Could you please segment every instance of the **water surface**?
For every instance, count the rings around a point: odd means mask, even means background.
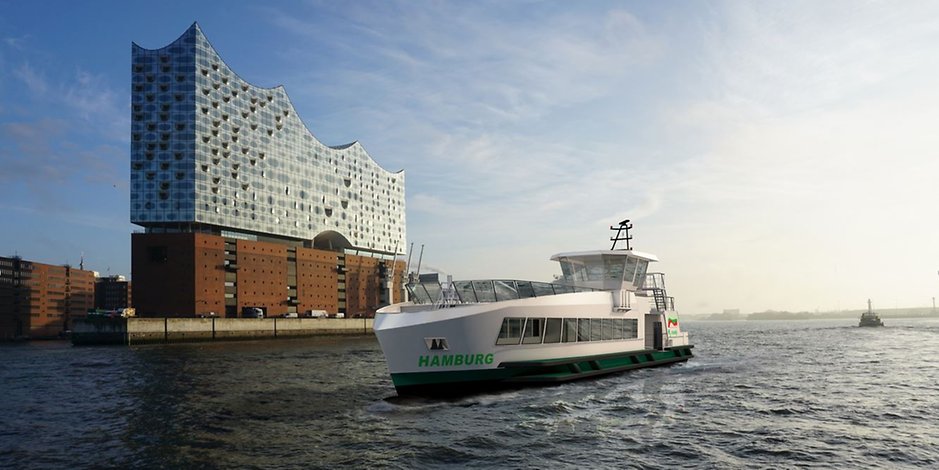
[[[369,337],[125,347],[74,347],[61,341],[0,345],[0,468],[162,467],[167,468],[452,468],[675,467],[730,468],[815,466],[845,468],[936,467],[939,460],[939,319],[887,319],[886,329],[859,329],[854,320],[811,321],[683,322],[695,345],[696,357],[687,363],[550,387],[526,389],[443,401],[396,398],[376,339]]]

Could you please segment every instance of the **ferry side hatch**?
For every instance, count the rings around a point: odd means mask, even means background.
[[[653,324],[653,349],[658,350],[663,350],[663,330],[661,321],[655,321]]]

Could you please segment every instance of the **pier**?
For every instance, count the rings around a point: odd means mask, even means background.
[[[169,318],[99,318],[77,319],[72,324],[72,343],[76,345],[87,345],[106,344],[127,345],[234,340],[277,339],[332,335],[372,335],[373,319],[369,318],[336,319],[330,318]]]

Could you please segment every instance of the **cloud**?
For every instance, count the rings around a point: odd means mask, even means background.
[[[24,63],[18,67],[13,71],[13,75],[27,86],[27,87],[32,93],[41,97],[47,94],[49,86],[45,77],[41,72],[37,70],[28,63]]]

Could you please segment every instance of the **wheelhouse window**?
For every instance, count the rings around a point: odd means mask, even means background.
[[[608,279],[616,281],[622,281],[624,270],[624,256],[616,256],[604,255],[603,258],[606,277]]]
[[[623,282],[628,283],[633,283],[635,277],[637,265],[637,258],[628,257],[626,262],[623,280]]]
[[[645,260],[639,260],[638,262],[636,275],[634,283],[634,286],[638,288],[642,288],[646,278],[647,269],[649,262]]]

